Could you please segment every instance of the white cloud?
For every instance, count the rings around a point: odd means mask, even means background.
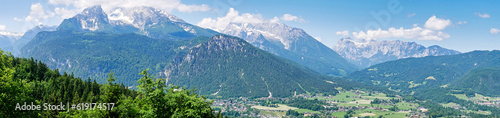
[[[55,13],[56,14],[60,16],[61,16],[61,18],[65,19],[70,18],[79,13],[77,12],[79,11],[73,10],[69,10],[66,8],[65,8],[58,7],[54,9]]]
[[[267,20],[266,20],[259,14],[254,14],[246,13],[239,15],[239,12],[235,10],[233,9],[235,8],[230,8],[227,14],[223,17],[219,17],[215,19],[209,18],[205,18],[201,21],[196,24],[201,27],[208,28],[218,31],[221,31],[225,29],[228,24],[232,22],[235,23],[256,23],[271,22]],[[276,16],[273,20],[274,21],[275,20]]]
[[[475,13],[475,15],[480,17],[483,18],[490,18],[490,15],[486,13]]]
[[[407,17],[410,18],[416,15],[416,13],[408,13]]]
[[[459,21],[456,23],[460,25],[463,24],[467,24],[469,22],[465,21]]]
[[[211,9],[208,5],[204,4],[200,5],[188,5],[184,4],[179,0],[75,0],[49,0],[49,3],[55,5],[59,5],[72,6],[76,9],[70,9],[73,10],[81,11],[85,8],[97,5],[101,5],[104,10],[108,11],[112,8],[117,7],[138,7],[145,6],[152,7],[164,10],[165,11],[170,12],[173,10],[177,10],[181,12],[187,12],[204,11],[208,11]]]
[[[492,34],[496,34],[500,33],[500,29],[492,28],[490,30],[491,35]]]
[[[442,40],[450,37],[451,36],[441,31],[437,31],[424,28],[422,28],[417,26],[410,29],[405,29],[401,27],[398,29],[392,27],[387,30],[380,30],[382,29],[374,30],[369,30],[365,32],[363,31],[357,32],[353,32],[352,34],[355,38],[360,39],[364,39],[371,40],[383,38],[391,38],[389,37],[398,38],[414,39],[425,40]]]
[[[23,35],[23,33],[19,33],[4,31],[0,31],[0,35],[6,36],[10,36],[19,37]]]
[[[212,29],[219,32],[225,29],[229,23],[260,23],[277,22],[281,20],[288,21],[295,21],[299,22],[304,21],[306,21],[298,17],[288,14],[284,14],[281,18],[277,17],[276,16],[271,19],[267,19],[263,18],[261,14],[256,14],[244,13],[240,15],[238,11],[237,12],[234,8],[230,8],[225,16],[221,17],[217,17],[216,19],[208,18],[204,18],[199,22],[197,24],[198,26],[206,28]]]
[[[429,18],[426,22],[424,26],[428,29],[435,30],[442,30],[446,28],[447,26],[451,25],[451,21],[448,19],[444,19],[438,18],[435,16],[433,16]]]
[[[13,20],[18,21],[23,21],[25,20],[15,17],[14,16]]]
[[[435,16],[431,16],[425,23],[424,28],[419,26],[418,24],[414,24],[413,23],[412,28],[406,29],[402,27],[398,28],[391,27],[387,30],[383,30],[381,29],[364,31],[356,32],[352,32],[353,37],[359,39],[373,40],[377,39],[388,38],[404,38],[408,39],[427,40],[438,40],[438,41],[449,38],[451,36],[450,35],[441,31],[442,30],[444,30],[447,26],[451,25],[451,20],[438,18]],[[349,32],[344,31],[342,32],[340,31],[336,34],[342,35]],[[460,23],[464,24],[467,22],[463,21]]]
[[[349,31],[347,30],[343,30],[345,31],[337,31],[336,34],[339,35],[345,36],[349,36]]]
[[[300,22],[304,22],[306,21],[302,18],[300,18],[296,16],[294,16],[290,14],[284,14],[281,18],[281,20],[286,21],[293,21]]]
[[[0,25],[0,30],[5,30],[6,26],[4,25]]]
[[[280,19],[279,18],[275,16],[276,17],[272,17],[274,18],[269,21],[271,22],[278,22]]]
[[[31,5],[31,10],[29,15],[27,17],[26,15],[25,21],[31,22],[35,22],[39,24],[41,23],[40,20],[49,18],[54,16],[54,13],[50,12],[45,12],[44,8],[43,7],[40,3],[36,3]],[[16,18],[15,19],[16,21]]]

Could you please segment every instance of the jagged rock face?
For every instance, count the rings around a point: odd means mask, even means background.
[[[394,41],[384,41],[378,42],[373,40],[367,41],[363,41],[357,42],[351,39],[340,39],[337,44],[333,49],[343,57],[353,63],[363,68],[369,67],[369,66],[388,61],[405,58],[414,57],[436,56],[460,54],[460,52],[454,50],[446,49],[436,45],[428,47],[423,46],[414,42]]]
[[[135,7],[131,8],[116,8],[112,10],[108,16],[110,20],[111,24],[118,25],[132,25],[132,26],[143,30],[145,27],[149,27],[153,25],[155,25],[161,21],[164,20],[175,22],[180,22],[185,23],[183,20],[167,12],[149,7]]]
[[[300,29],[287,26],[281,23],[230,23],[223,32],[230,35],[239,36],[245,39],[251,43],[257,42],[256,41],[256,39],[261,35],[265,38],[271,42],[277,43],[281,43],[280,46],[288,50],[290,49],[292,45],[291,43],[306,37],[308,36],[304,31]]]
[[[145,35],[149,37],[154,38],[174,40],[191,39],[198,36],[205,36],[210,37],[218,33],[215,31],[198,27],[185,22],[181,19],[173,15],[159,9],[148,7],[138,7],[124,8],[120,7],[114,8],[109,12],[107,13],[99,6],[96,6],[87,8],[81,13],[72,18],[65,19],[58,28],[58,30],[88,31],[104,32],[111,33],[135,33]]]
[[[230,35],[240,37],[258,48],[265,50],[274,54],[293,61],[308,67],[321,73],[338,76],[344,75],[357,69],[331,49],[327,47],[309,35],[304,31],[302,29],[291,27],[281,23],[269,22],[264,23],[231,23],[221,32]]]
[[[101,26],[105,25],[109,25],[109,21],[106,13],[102,10],[101,6],[96,6],[88,8],[87,8],[80,14],[74,17],[78,20],[82,27],[81,28],[85,30],[89,30],[94,31],[101,28]]]

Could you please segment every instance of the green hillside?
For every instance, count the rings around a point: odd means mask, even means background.
[[[194,47],[183,59],[169,70],[170,74],[168,78],[168,84],[185,85],[188,87],[196,87],[203,94],[210,94],[220,96],[236,96],[259,97],[278,97],[293,96],[296,91],[297,94],[306,93],[314,93],[330,91],[335,92],[334,88],[340,86],[328,83],[324,80],[332,80],[316,72],[292,62],[259,49],[255,47],[240,38],[223,35],[216,35],[207,42]]]
[[[238,38],[221,35],[217,38],[198,37],[190,40],[174,41],[159,39],[154,39],[136,34],[115,34],[99,32],[80,32],[63,30],[51,32],[41,32],[21,50],[21,56],[34,58],[46,63],[48,67],[61,70],[62,72],[73,73],[76,77],[96,79],[98,83],[104,83],[108,73],[113,72],[118,79],[116,81],[134,89],[137,85],[136,80],[141,77],[136,74],[147,68],[156,76],[162,78],[169,76],[168,82],[187,87],[196,87],[204,95],[209,95],[221,91],[215,95],[227,97],[233,96],[266,97],[271,93],[273,97],[293,96],[296,90],[297,94],[305,93],[336,92],[335,87],[342,86],[346,88],[352,88],[355,84],[351,82],[324,76],[303,66],[261,50]],[[333,81],[334,85],[325,81]]]
[[[176,54],[181,53],[190,48],[187,48],[209,40],[205,37],[199,37],[194,39],[181,41],[174,41],[159,39],[154,39],[144,36],[136,34],[116,34],[92,32],[56,31],[54,32],[41,32],[30,42],[23,48],[20,55],[24,57],[32,57],[46,63],[50,68],[59,69],[63,72],[74,73],[75,76],[85,78],[105,78],[108,72],[113,71],[118,78],[117,82],[123,83],[127,86],[135,86],[137,80],[140,76],[136,74],[148,68],[158,77],[165,77],[162,73],[157,72],[162,72],[169,63],[174,60]],[[104,83],[105,79],[96,79],[100,83]]]
[[[450,87],[463,90],[466,91],[470,91],[481,94],[491,96],[500,96],[500,68],[495,68],[485,67],[487,68],[482,68],[474,69],[469,72],[459,79],[452,83]]]
[[[411,58],[392,61],[379,64],[370,67],[353,73],[349,75],[349,78],[355,80],[377,85],[382,86],[390,87],[391,89],[405,93],[410,93],[413,91],[420,89],[425,89],[431,87],[450,86],[448,84],[460,78],[473,69],[485,67],[497,66],[500,65],[497,61],[500,56],[500,51],[476,51],[462,54],[446,56],[432,56],[421,58]]]

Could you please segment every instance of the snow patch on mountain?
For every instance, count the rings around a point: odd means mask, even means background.
[[[349,38],[343,38],[338,41],[337,45],[333,47],[333,50],[349,61],[361,67],[369,67],[369,66],[388,61],[405,58],[414,57],[436,56],[460,54],[460,52],[454,50],[446,49],[436,45],[427,47],[421,45],[414,42],[406,42],[397,40],[395,41],[384,41],[378,42],[374,40],[367,40],[355,41]]]
[[[300,37],[306,37],[307,35],[303,30],[296,28],[290,27],[281,23],[273,22],[270,22],[266,23],[231,23],[221,32],[231,35],[241,37],[253,44],[256,40],[254,39],[261,35],[269,41],[272,42],[276,42],[281,43],[284,47],[285,49],[289,50],[291,47],[291,43],[298,39]]]
[[[108,17],[109,19],[111,24],[118,25],[130,25],[134,27],[142,30],[146,27],[148,27],[156,24],[163,20],[168,20],[168,21],[185,23],[183,20],[169,13],[162,10],[156,9],[149,7],[135,7],[127,8],[119,7],[112,9],[109,13]],[[190,28],[185,28],[186,32],[190,30]]]

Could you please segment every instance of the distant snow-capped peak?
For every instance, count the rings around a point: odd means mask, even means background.
[[[150,7],[137,7],[127,8],[120,7],[112,9],[109,13],[108,17],[111,23],[111,24],[120,25],[131,25],[135,27],[140,29],[144,29],[144,27],[150,26],[156,24],[162,20],[168,20],[174,22],[180,22],[184,23],[185,22],[181,19],[169,13],[162,10],[157,9]]]
[[[299,37],[304,37],[307,35],[303,30],[296,28],[290,27],[284,24],[280,23],[273,22],[270,22],[266,23],[231,23],[221,32],[231,35],[241,37],[252,43],[257,40],[254,39],[257,38],[261,35],[265,38],[272,42],[279,42],[283,45],[285,49],[289,49],[290,47],[290,43],[291,43],[295,40],[299,39]]]
[[[98,6],[95,6],[84,9],[82,13],[76,16],[76,17],[79,21],[81,25],[81,28],[84,29],[94,31],[98,29],[104,24],[109,22],[106,14],[102,9],[100,5],[96,5]]]
[[[460,52],[453,50],[447,49],[436,45],[427,47],[421,45],[414,42],[406,42],[398,40],[394,41],[382,41],[378,42],[374,40],[366,40],[356,41],[352,39],[348,38],[343,38],[338,41],[337,45],[333,47],[334,52],[335,51],[343,57],[360,66],[367,67],[379,63],[392,60],[404,58],[415,57],[435,56],[448,55],[459,54]],[[368,61],[370,62],[363,62]]]
[[[114,26],[123,26],[128,25],[142,30],[147,27],[157,24],[162,21],[170,21],[176,23],[186,23],[183,20],[167,12],[162,10],[149,7],[129,7],[131,8],[120,7],[112,8],[109,12],[105,12],[98,4],[97,6],[90,7],[83,10],[83,12],[76,16],[80,23],[82,29],[94,31],[99,29],[108,24]],[[187,31],[191,31],[191,27],[184,26],[183,28]]]

